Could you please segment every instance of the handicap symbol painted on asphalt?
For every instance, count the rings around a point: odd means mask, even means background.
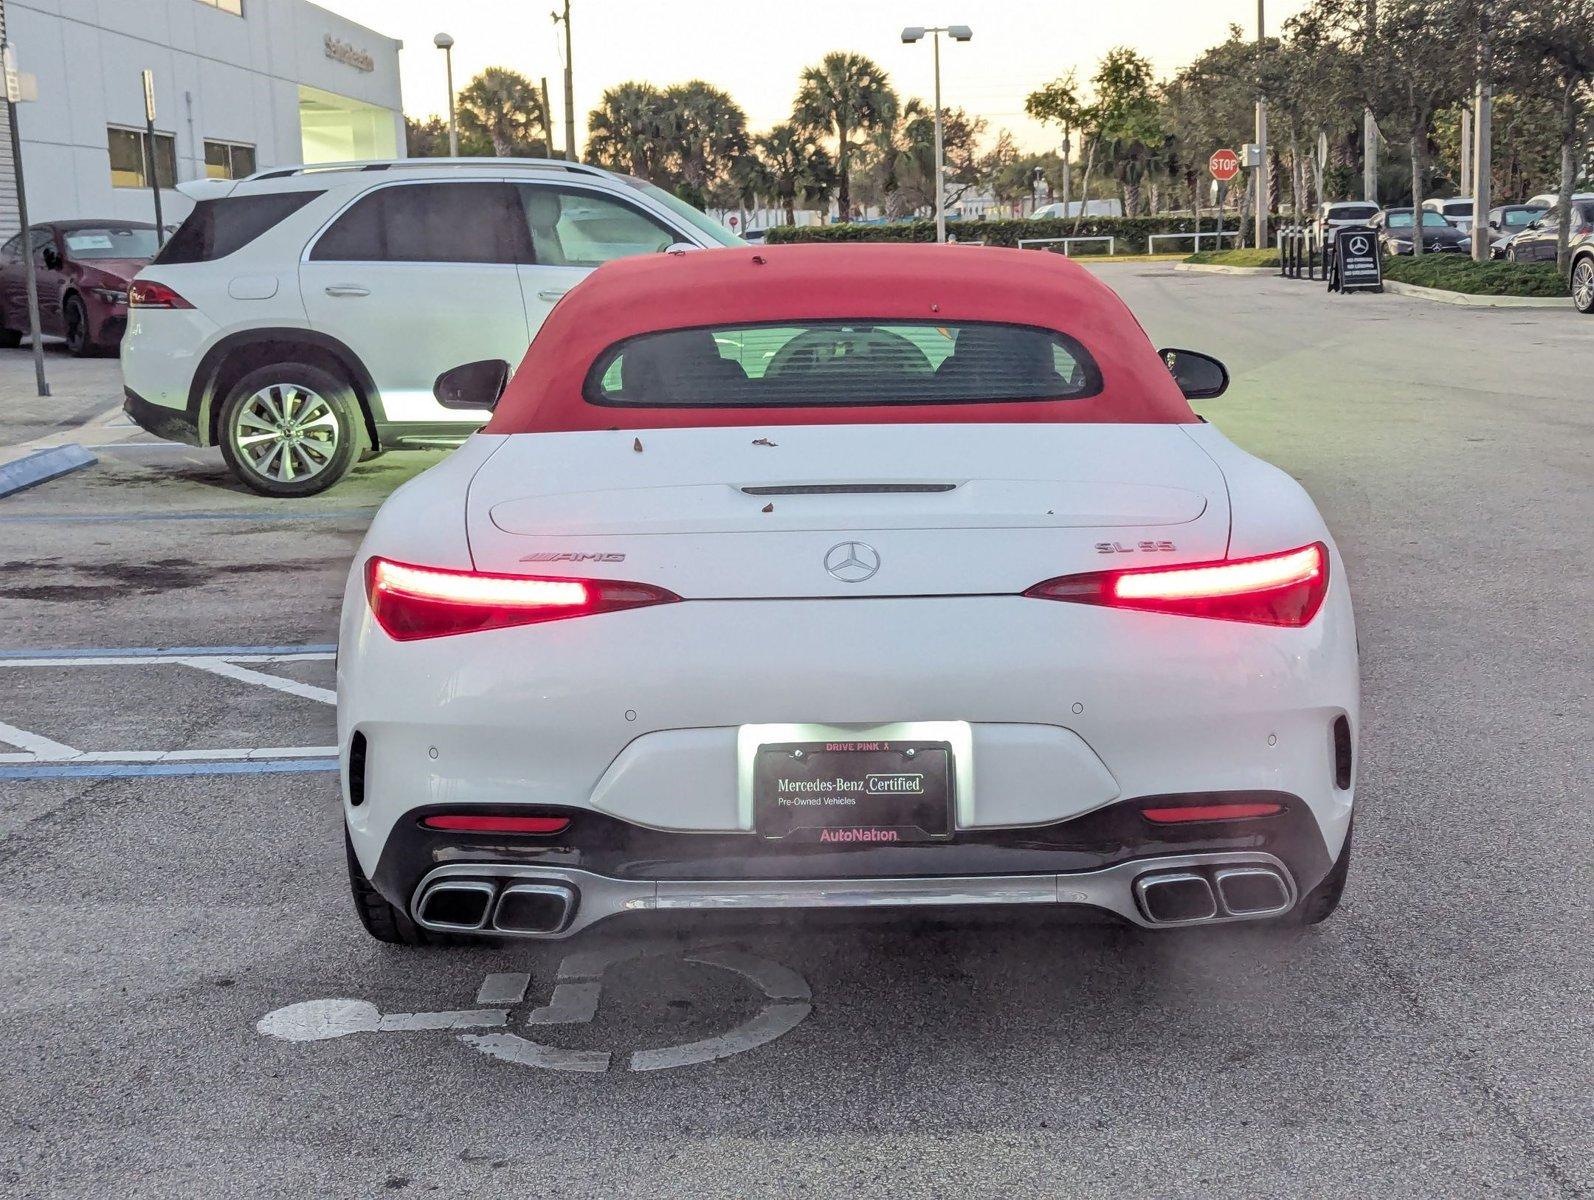
[[[255,1028],[263,1035],[293,1042],[317,1041],[360,1033],[450,1030],[460,1041],[485,1054],[520,1065],[599,1074],[611,1069],[612,1051],[560,1048],[508,1031],[510,1012],[523,1001],[531,977],[524,973],[488,974],[477,994],[477,1009],[383,1014],[369,1001],[340,998],[307,1001],[276,1009],[260,1019]],[[628,1063],[630,1071],[650,1071],[713,1061],[759,1047],[791,1031],[811,1013],[811,990],[801,975],[778,963],[734,948],[716,947],[685,952],[684,962],[716,967],[742,977],[763,992],[766,1001],[756,1014],[724,1033],[686,1043],[631,1052]],[[533,1009],[523,1022],[529,1027],[590,1023],[598,1013],[604,972],[622,962],[658,956],[640,945],[571,953],[561,962],[549,1003]]]

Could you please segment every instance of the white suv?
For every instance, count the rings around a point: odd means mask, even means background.
[[[612,259],[685,246],[741,245],[741,240],[698,210],[650,183],[587,166],[552,160],[431,159],[279,168],[239,181],[197,181],[183,186],[197,206],[130,289],[129,326],[121,349],[127,412],[140,426],[162,438],[219,448],[238,479],[260,494],[291,497],[318,493],[339,480],[355,462],[390,449],[455,446],[488,419],[486,410],[448,408],[433,392],[440,373],[473,359],[517,363],[554,303],[594,268]]]

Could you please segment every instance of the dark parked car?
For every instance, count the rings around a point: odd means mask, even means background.
[[[31,227],[42,333],[64,337],[71,353],[82,356],[116,349],[125,330],[128,286],[134,275],[151,260],[157,249],[156,227],[150,223],[115,220],[79,220],[43,223]],[[0,246],[0,346],[15,347],[29,328],[21,233]]]
[[[1413,210],[1409,207],[1384,209],[1369,223],[1378,231],[1382,250],[1385,255],[1404,255],[1412,253],[1414,229]],[[1440,213],[1425,209],[1422,215],[1422,235],[1424,252],[1469,252],[1471,247],[1470,236],[1452,225]]]
[[[1570,255],[1568,286],[1578,311],[1594,315],[1594,200],[1571,204],[1568,240]],[[1514,262],[1552,262],[1556,261],[1559,226],[1557,212],[1552,209],[1543,213],[1514,238],[1507,249],[1507,257]]]
[[[1510,241],[1544,213],[1545,209],[1541,206],[1532,204],[1515,204],[1495,207],[1489,211],[1487,222],[1491,258],[1504,259]]]

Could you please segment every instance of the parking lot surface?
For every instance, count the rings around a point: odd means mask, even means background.
[[[344,879],[335,778],[331,648],[346,565],[380,498],[438,457],[391,453],[311,501],[265,501],[236,487],[215,452],[161,445],[119,424],[94,432],[99,464],[0,501],[0,1016],[6,1030],[0,1192],[33,1196],[508,1194],[535,1196],[1053,1195],[1585,1195],[1589,1188],[1591,1039],[1589,516],[1594,322],[1564,311],[1470,311],[1389,296],[1326,297],[1316,285],[1108,263],[1096,269],[1135,309],[1155,343],[1216,353],[1234,372],[1231,393],[1200,408],[1239,443],[1297,475],[1333,527],[1353,578],[1365,692],[1355,862],[1339,916],[1300,937],[1253,929],[1162,935],[1007,912],[943,919],[615,922],[566,943],[403,949],[371,942],[355,922]],[[26,351],[0,351],[0,442],[14,445],[117,404],[114,364],[51,359],[62,415],[33,398]]]

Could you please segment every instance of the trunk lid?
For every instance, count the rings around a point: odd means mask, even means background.
[[[509,435],[471,482],[467,526],[476,569],[507,573],[627,579],[661,586],[689,599],[1015,593],[1051,576],[1095,569],[1219,558],[1225,553],[1230,519],[1223,476],[1211,459],[1176,425],[834,425],[757,428],[705,428]]]

